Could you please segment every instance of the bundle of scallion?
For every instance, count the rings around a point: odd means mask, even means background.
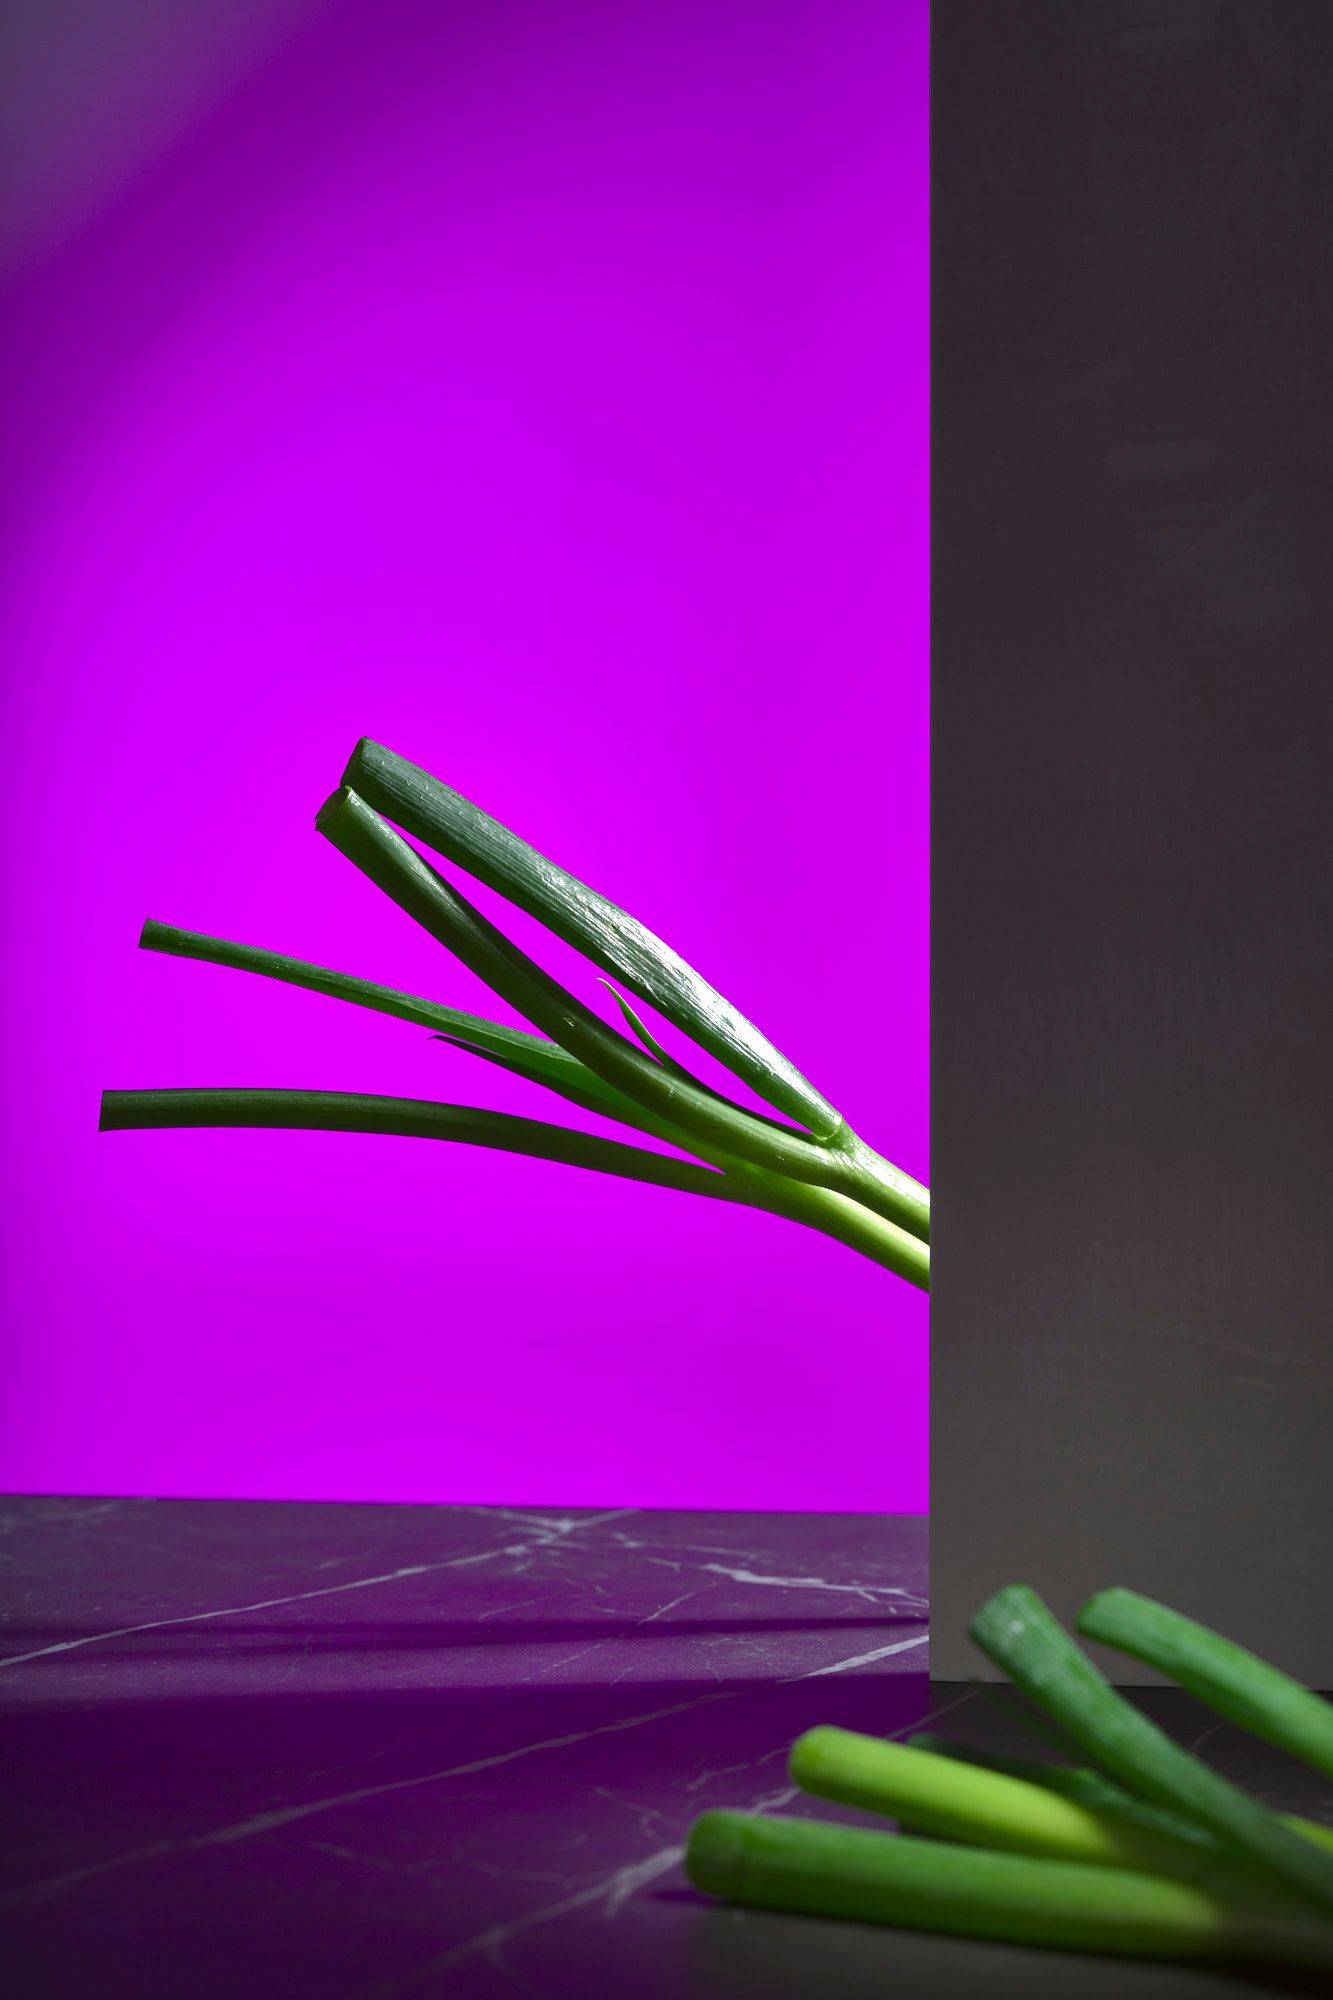
[[[532,1081],[575,1105],[676,1148],[669,1154],[545,1122],[456,1104],[315,1090],[199,1089],[107,1091],[102,1100],[101,1129],[231,1125],[425,1136],[533,1156],[771,1212],[822,1230],[925,1290],[929,1271],[929,1197],[926,1189],[881,1157],[759,1031],[653,933],[425,772],[374,742],[363,740],[315,824],[373,882],[540,1032],[535,1035],[276,953],[148,921],[139,942],[147,948],[253,972],[413,1022],[452,1046]],[[610,988],[634,1040],[609,1025],[511,942],[419,853],[417,840],[539,921],[732,1072],[781,1117],[751,1110],[698,1078],[662,1046],[625,994]]]
[[[1027,1586],[1000,1590],[973,1621],[974,1640],[1096,1769],[990,1757],[922,1735],[904,1744],[823,1726],[809,1731],[792,1747],[791,1777],[806,1792],[896,1820],[898,1835],[796,1818],[713,1810],[694,1823],[687,1851],[687,1872],[696,1886],[733,1903],[1037,1946],[1150,1958],[1258,1961],[1333,1972],[1333,1827],[1266,1809],[1169,1738],[1109,1683]],[[1333,1736],[1333,1707],[1268,1664],[1164,1606],[1119,1589],[1094,1597],[1079,1616],[1079,1629],[1167,1672],[1229,1719],[1325,1771]]]

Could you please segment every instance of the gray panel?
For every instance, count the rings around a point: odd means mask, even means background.
[[[965,1638],[968,1614],[999,1583],[1026,1577],[1067,1616],[1095,1586],[1128,1582],[1220,1626],[1319,1686],[1333,1684],[1329,1145],[1329,678],[1333,655],[1333,263],[1333,7],[1283,4],[998,5],[940,0],[935,12],[934,1022],[933,1541],[934,1672],[959,1677],[984,1670]]]

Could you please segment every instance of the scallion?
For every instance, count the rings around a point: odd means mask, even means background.
[[[1020,1759],[982,1751],[921,1731],[906,1738],[907,1745],[946,1758],[1021,1779],[1102,1813],[1214,1855],[1223,1852],[1223,1844],[1206,1828],[1180,1814],[1137,1797],[1099,1771],[1038,1760]],[[1292,1813],[1277,1813],[1277,1817],[1292,1830],[1326,1848],[1333,1849],[1333,1826]]]
[[[991,1598],[974,1619],[971,1630],[976,1643],[1038,1707],[1109,1774],[1159,1804],[1181,1812],[1211,1830],[1227,1848],[1328,1911],[1333,1911],[1333,1856],[1282,1823],[1279,1818],[1178,1745],[1111,1687],[1093,1663],[1060,1627],[1037,1594],[1025,1585],[1010,1585]]]
[[[550,1160],[637,1181],[725,1200],[743,1200],[723,1176],[705,1167],[590,1134],[513,1115],[433,1101],[327,1091],[211,1088],[104,1092],[99,1129],[106,1131],[208,1127],[330,1131],[437,1139]]]
[[[357,867],[539,1031],[534,1034],[285,955],[150,921],[140,941],[148,949],[255,973],[423,1026],[443,1043],[533,1082],[580,1108],[611,1119],[677,1150],[671,1157],[537,1121],[452,1104],[315,1090],[172,1089],[105,1093],[102,1129],[208,1125],[364,1131],[440,1138],[540,1157],[751,1207],[814,1227],[925,1289],[929,1281],[928,1191],[869,1147],[757,1029],[651,932],[445,786],[381,746],[363,740],[348,766],[346,783],[323,806],[316,825]],[[611,989],[635,1040],[629,1040],[520,950],[431,866],[383,816],[381,806],[403,828],[540,920],[719,1060],[798,1126],[748,1108],[696,1077],[664,1047],[623,994]]]
[[[1025,1759],[984,1751],[927,1733],[916,1733],[906,1739],[909,1746],[1024,1780],[1100,1813],[1116,1815],[1134,1825],[1188,1843],[1204,1853],[1217,1853],[1221,1847],[1215,1835],[1189,1818],[1136,1796],[1099,1770],[1034,1759]]]
[[[801,1735],[791,1751],[790,1772],[795,1783],[811,1794],[892,1818],[909,1831],[1015,1853],[1140,1869],[1193,1879],[1209,1861],[1210,1849],[1140,1826],[1017,1776],[899,1743],[822,1725]]]
[[[1098,1592],[1081,1611],[1076,1622],[1082,1635],[1113,1647],[1158,1670],[1232,1722],[1333,1777],[1333,1705],[1247,1649],[1162,1604],[1123,1587]]]
[[[1333,1969],[1333,1931],[1295,1905],[1224,1898],[1195,1885],[1133,1870],[999,1853],[799,1819],[716,1810],[702,1815],[691,1831],[685,1863],[690,1881],[710,1894],[746,1906],[876,1923],[1033,1946],[1160,1959],[1240,1959]]]
[[[606,973],[620,980],[639,998],[651,1004],[770,1103],[824,1139],[832,1138],[845,1121],[751,1023],[645,926],[515,836],[509,829],[416,765],[368,738],[354,750],[343,776],[342,786],[360,796],[370,807],[535,918]]]

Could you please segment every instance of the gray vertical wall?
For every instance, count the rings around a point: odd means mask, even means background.
[[[937,1],[934,19],[934,921],[933,1670],[948,1677],[984,1671],[964,1637],[970,1610],[1001,1581],[1026,1577],[1067,1616],[1093,1587],[1121,1581],[1174,1601],[1323,1686],[1333,1686],[1333,1188],[1329,1171],[1330,687],[1333,645],[1333,6],[1291,0]]]

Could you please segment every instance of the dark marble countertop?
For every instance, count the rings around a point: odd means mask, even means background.
[[[441,1995],[718,2000],[725,1995],[1082,1994],[1124,2000],[1278,1990],[1237,1976],[1115,1964],[720,1909],[692,1894],[680,1871],[681,1844],[691,1819],[708,1805],[781,1807],[793,1798],[783,1768],[791,1738],[817,1721],[898,1734],[932,1716],[980,1742],[1004,1735],[1004,1713],[981,1691],[926,1680],[925,1522],[918,1519],[23,1498],[0,1513],[0,1711],[5,1739],[0,1927],[14,2000],[304,1996],[349,2000]],[[1212,1746],[1284,1804],[1319,1810],[1305,1782],[1231,1732],[1216,1730]]]

